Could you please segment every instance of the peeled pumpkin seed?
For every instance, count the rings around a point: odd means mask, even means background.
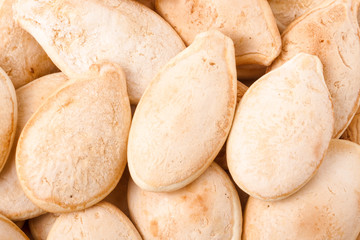
[[[37,40],[61,71],[71,78],[78,78],[88,71],[90,66],[99,61],[108,61],[118,63],[124,69],[126,76],[130,102],[136,104],[139,100],[148,84],[155,75],[171,58],[184,49],[184,44],[175,31],[160,17],[150,9],[134,1],[128,0],[87,0],[85,5],[83,0],[47,0],[43,1],[29,0],[20,0],[14,5],[15,13],[15,20]]]
[[[118,65],[109,63],[99,63],[91,67],[91,71],[81,79],[71,79],[72,83],[65,86],[56,92],[45,101],[26,124],[19,138],[16,154],[16,170],[21,185],[25,193],[30,200],[43,209],[49,212],[69,212],[84,209],[93,205],[105,198],[115,187],[119,181],[126,164],[126,148],[131,119],[130,105],[126,89],[126,82],[125,75]]]
[[[258,80],[247,90],[238,107],[227,143],[227,161],[230,172],[234,180],[240,188],[252,196],[264,200],[275,200],[287,197],[305,185],[315,173],[321,163],[330,141],[333,131],[334,117],[330,95],[324,81],[322,70],[322,64],[316,56],[302,53],[297,55],[281,67],[270,72]]]
[[[57,218],[48,235],[47,240],[81,239],[93,239],[112,240],[116,239],[121,240],[142,240],[140,235],[132,223],[126,216],[126,215],[113,205],[106,202],[102,202],[91,207],[81,211],[66,214],[62,214]]]
[[[303,52],[318,56],[324,67],[324,78],[331,95],[333,103],[335,116],[334,138],[340,137],[347,127],[359,107],[360,87],[360,56],[359,26],[357,17],[360,1],[356,0],[336,0],[332,1],[327,1],[309,11],[291,23],[282,36],[283,47],[282,52],[270,67],[269,70],[277,68],[297,54]]]
[[[118,184],[115,188],[104,200],[105,201],[112,204],[118,208],[128,217],[130,217],[127,201],[127,194],[128,184],[130,176],[129,172],[126,167]],[[35,239],[36,240],[46,240],[49,233],[52,227],[56,220],[59,216],[59,214],[53,213],[48,213],[32,219],[28,221],[31,232]]]
[[[298,192],[286,199],[273,202],[266,202],[250,197],[245,211],[244,220],[243,240],[268,240],[289,239],[310,240],[333,239],[345,240],[356,239],[360,231],[360,210],[359,206],[360,196],[360,146],[349,141],[334,139],[331,142],[323,163],[320,167],[318,172],[311,181]]]
[[[29,200],[26,196],[20,185],[16,171],[15,158],[16,147],[18,139],[22,130],[32,115],[51,94],[68,82],[68,78],[62,73],[55,73],[42,77],[31,82],[16,90],[18,105],[18,119],[15,140],[6,164],[3,170],[0,174],[0,213],[12,220],[24,220],[32,218],[44,213],[44,211]]]
[[[192,43],[196,35],[202,32],[210,30],[217,30],[230,37],[234,42],[236,62],[239,65],[255,64],[267,66],[279,55],[281,48],[281,40],[279,32],[277,28],[275,19],[266,0],[183,0],[155,0],[155,7],[158,13],[173,26],[188,46]]]
[[[128,191],[129,208],[132,220],[145,240],[159,240],[166,239],[189,240],[215,240],[220,239],[237,240],[241,238],[242,222],[241,206],[238,195],[234,186],[230,179],[224,171],[217,164],[213,163],[202,175],[193,182],[183,188],[173,192],[165,193],[147,192],[138,187],[133,181],[130,181]]]
[[[198,35],[192,44],[169,62],[164,67],[153,80],[145,92],[135,111],[129,136],[128,151],[128,165],[132,178],[142,189],[150,191],[173,191],[181,188],[190,183],[203,173],[215,158],[226,140],[232,121],[236,104],[236,72],[233,43],[230,38],[217,31],[210,31]]]

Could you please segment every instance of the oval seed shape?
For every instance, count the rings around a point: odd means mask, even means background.
[[[345,240],[356,239],[360,231],[360,210],[359,206],[360,198],[360,146],[354,143],[344,140],[338,140],[336,139],[331,141],[328,151],[323,162],[314,178],[298,192],[288,198],[279,201],[271,202],[266,202],[250,197],[246,207],[244,218],[244,227],[243,240],[271,240],[286,239],[309,240],[334,239]]]
[[[184,44],[181,39],[168,23],[150,9],[137,2],[129,0],[88,0],[85,5],[82,0],[48,0],[44,1],[30,0],[21,0],[13,7],[16,11],[15,17],[21,26],[29,32],[37,40],[57,66],[70,78],[78,78],[88,71],[90,66],[99,61],[108,61],[118,63],[124,70],[126,74],[129,97],[132,103],[137,104],[145,89],[155,75],[170,59],[185,48]]]
[[[307,12],[290,24],[282,36],[283,47],[282,52],[269,68],[270,70],[280,66],[287,61],[299,53],[304,52],[318,56],[323,65],[324,78],[332,98],[334,109],[335,120],[334,133],[333,137],[336,138],[340,137],[350,123],[358,108],[360,103],[360,60],[360,43],[358,34],[360,30],[357,18],[359,7],[359,1],[347,0],[336,0],[332,1],[327,1]]]
[[[33,81],[16,90],[18,105],[18,119],[15,140],[7,162],[3,170],[0,174],[0,213],[12,220],[24,220],[32,218],[44,213],[44,211],[29,200],[26,196],[19,182],[18,177],[16,172],[15,157],[17,143],[21,132],[27,122],[33,114],[48,97],[66,83],[68,82],[68,78],[62,73],[55,73],[43,77]]]
[[[107,196],[115,187],[121,176],[126,164],[126,147],[131,118],[130,106],[126,89],[126,80],[123,72],[117,65],[106,63],[93,65],[91,72],[82,79],[78,79],[50,96],[31,118],[26,125],[22,132],[18,143],[16,155],[16,168],[20,183],[26,195],[37,205],[49,212],[66,212],[80,210],[95,204]]]
[[[236,61],[237,65],[258,64],[258,65],[267,66],[280,54],[281,48],[281,38],[277,28],[275,19],[266,0],[183,0],[156,0],[155,5],[157,12],[169,22],[184,40],[188,46],[192,43],[196,35],[202,32],[210,30],[217,30],[230,37],[234,43]]]
[[[233,118],[236,102],[236,74],[233,43],[231,39],[216,31],[201,33],[190,46],[174,58],[162,69],[149,86],[136,109],[129,136],[128,153],[128,162],[130,173],[133,179],[141,188],[151,191],[171,191],[181,188],[194,180],[204,172],[214,159],[226,140]]]
[[[15,90],[13,85],[10,79],[4,71],[4,70],[0,68],[0,172],[1,172],[5,164],[10,153],[11,149],[15,136],[17,120],[18,111],[17,106],[17,100]]]
[[[128,189],[128,201],[131,218],[145,240],[165,239],[190,240],[209,240],[222,239],[237,240],[241,238],[242,220],[241,207],[238,195],[234,186],[227,174],[214,162],[199,178],[185,187],[174,192],[166,193],[147,192],[141,189],[131,180]]]
[[[283,198],[293,193],[301,187],[313,176],[321,162],[328,146],[333,132],[334,117],[329,93],[324,81],[321,62],[316,56],[305,54],[299,54],[280,68],[266,74],[256,82],[247,90],[238,107],[233,125],[227,143],[227,159],[230,172],[237,185],[251,196],[266,200],[273,200]]]
[[[52,228],[51,229],[47,239],[50,240],[77,239],[94,239],[111,240],[115,239],[120,240],[140,240],[142,239],[138,232],[130,220],[117,208],[111,204],[106,202],[102,202],[94,206],[84,210],[60,215],[56,220]]]

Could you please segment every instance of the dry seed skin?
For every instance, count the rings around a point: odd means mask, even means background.
[[[47,240],[82,239],[94,239],[111,240],[115,239],[122,240],[140,240],[142,239],[138,232],[130,220],[121,211],[111,204],[106,202],[102,202],[92,207],[81,211],[61,215],[55,222],[49,233]]]
[[[169,22],[184,40],[187,45],[191,44],[198,33],[210,30],[218,30],[233,39],[235,47],[235,53],[237,65],[250,64],[256,64],[268,66],[279,55],[281,48],[281,40],[279,32],[276,25],[275,19],[266,0],[190,0],[156,0],[155,5],[157,12]]]
[[[129,182],[128,195],[131,218],[145,240],[167,239],[188,240],[210,240],[221,239],[238,240],[241,236],[242,216],[239,198],[235,188],[230,179],[222,169],[217,164],[213,163],[202,175],[193,182],[183,188],[173,192],[167,193],[163,193],[147,192],[141,189],[132,181]]]
[[[17,0],[3,0],[0,4],[0,53],[0,65],[9,76],[12,81],[15,88],[20,87],[33,80],[42,76],[58,71],[57,67],[53,64],[47,55],[35,39],[18,25],[13,19],[13,15],[12,4]]]
[[[287,239],[310,240],[336,239],[343,240],[356,239],[360,230],[360,210],[359,206],[360,198],[360,149],[359,145],[343,140],[332,140],[327,153],[323,162],[314,178],[298,192],[288,198],[279,201],[271,202],[266,202],[250,197],[245,211],[244,220],[244,227],[243,240],[270,240]]]
[[[279,68],[262,77],[249,88],[240,102],[227,143],[227,159],[230,172],[237,185],[251,196],[267,200],[273,200],[286,197],[300,188],[312,177],[322,160],[331,138],[333,131],[334,117],[329,93],[324,81],[321,62],[316,56],[305,54],[299,54]]]
[[[4,216],[0,215],[0,239],[5,240],[29,240],[29,238],[23,233],[21,229],[17,227],[15,223],[12,222]]]
[[[0,68],[0,172],[1,172],[6,162],[10,152],[14,140],[16,129],[17,118],[18,112],[16,95],[14,87],[11,81],[3,69]]]
[[[136,109],[129,136],[128,153],[129,170],[133,179],[141,188],[151,191],[172,191],[180,188],[191,182],[204,172],[214,159],[226,140],[233,118],[236,102],[236,74],[233,43],[230,39],[217,31],[210,31],[198,35],[193,44],[170,61],[159,73],[150,84]]]
[[[307,11],[326,1],[330,1],[328,0],[285,0],[287,1],[281,0],[268,0],[268,2],[270,6],[275,18],[276,18],[277,25],[281,33],[282,32],[283,32],[289,24],[302,15]]]
[[[0,174],[0,213],[12,220],[23,220],[35,217],[45,212],[44,211],[32,203],[26,196],[20,185],[16,172],[15,157],[16,147],[19,136],[22,130],[27,122],[33,114],[40,106],[52,93],[63,85],[68,82],[68,78],[63,73],[55,73],[43,77],[33,81],[30,83],[16,90],[18,105],[18,119],[14,143],[6,164],[3,170]]]
[[[327,1],[311,10],[293,22],[282,35],[283,44],[283,48],[282,52],[269,69],[274,69],[278,67],[300,52],[304,52],[318,56],[322,63],[324,68],[324,78],[331,95],[334,107],[335,119],[334,138],[340,137],[347,127],[359,106],[360,82],[360,55],[359,26],[357,20],[357,16],[359,5],[359,1],[344,0],[337,0],[333,1]]]
[[[50,212],[68,212],[86,208],[100,201],[114,189],[120,178],[126,163],[126,147],[131,118],[130,106],[126,89],[126,81],[124,73],[116,64],[103,64],[93,65],[92,71],[87,78],[77,80],[61,89],[48,98],[27,123],[19,139],[16,155],[16,163],[17,173],[22,187],[27,196],[40,207]]]
[[[125,0],[90,0],[85,3],[81,0],[47,0],[43,1],[29,0],[19,0],[15,6],[16,12],[15,16],[20,25],[33,35],[54,62],[69,78],[80,77],[88,70],[91,65],[98,61],[104,60],[117,63],[123,68],[126,74],[129,97],[131,102],[136,104],[151,80],[155,75],[171,58],[184,49],[184,44],[175,31],[160,17],[151,10],[135,1]]]

